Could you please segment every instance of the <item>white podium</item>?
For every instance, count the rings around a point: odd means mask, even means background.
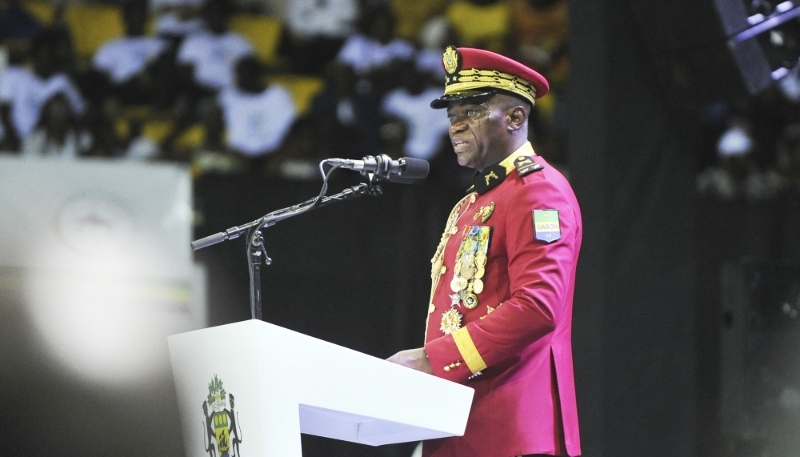
[[[473,395],[471,388],[432,376],[258,320],[242,322],[170,336],[169,346],[187,456],[231,457],[250,456],[298,457],[302,455],[300,434],[304,433],[376,446],[380,445],[460,435],[464,433]]]

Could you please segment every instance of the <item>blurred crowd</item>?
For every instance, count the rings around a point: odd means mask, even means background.
[[[702,128],[702,139],[706,153],[701,159],[696,184],[698,192],[708,199],[731,203],[758,204],[777,200],[789,196],[793,199],[800,195],[800,75],[796,68],[781,79],[772,87],[758,95],[743,95],[741,99],[702,107],[699,112],[699,124]]]
[[[535,149],[552,163],[562,165],[566,162],[567,0],[126,0],[86,1],[2,0],[0,6],[0,143],[1,153],[69,159],[85,157],[148,161],[176,161],[188,164],[196,177],[211,173],[262,173],[292,179],[319,179],[318,162],[329,157],[359,158],[368,155],[408,156],[430,160],[433,176],[448,179],[457,168],[447,136],[448,122],[444,113],[430,108],[428,103],[442,93],[444,77],[440,54],[447,45],[478,47],[506,54],[542,72],[551,83],[551,93],[536,103],[529,130]]]

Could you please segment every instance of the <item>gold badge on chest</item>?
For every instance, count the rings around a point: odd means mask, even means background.
[[[480,218],[481,222],[484,223],[488,221],[492,214],[494,210],[495,206],[494,202],[490,202],[490,204],[486,206],[482,206],[475,214],[473,217],[473,221],[477,221],[478,218]]]
[[[449,335],[453,333],[458,330],[461,326],[461,322],[462,316],[456,309],[452,308],[443,314],[441,321],[440,329],[445,335]]]

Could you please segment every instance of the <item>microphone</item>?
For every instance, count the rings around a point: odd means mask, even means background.
[[[401,183],[412,183],[427,176],[429,172],[429,164],[425,159],[410,158],[406,157],[395,160],[385,154],[375,156],[367,156],[360,160],[344,159],[327,159],[326,162],[332,165],[337,165],[342,168],[358,171],[363,175],[370,173],[381,179],[387,179],[392,182]]]

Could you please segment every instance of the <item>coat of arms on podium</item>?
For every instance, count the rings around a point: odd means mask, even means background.
[[[237,424],[237,416],[234,411],[234,396],[226,392],[222,382],[215,374],[208,386],[209,390],[208,396],[202,405],[205,420],[204,425],[204,448],[210,457],[240,457],[241,429]]]

